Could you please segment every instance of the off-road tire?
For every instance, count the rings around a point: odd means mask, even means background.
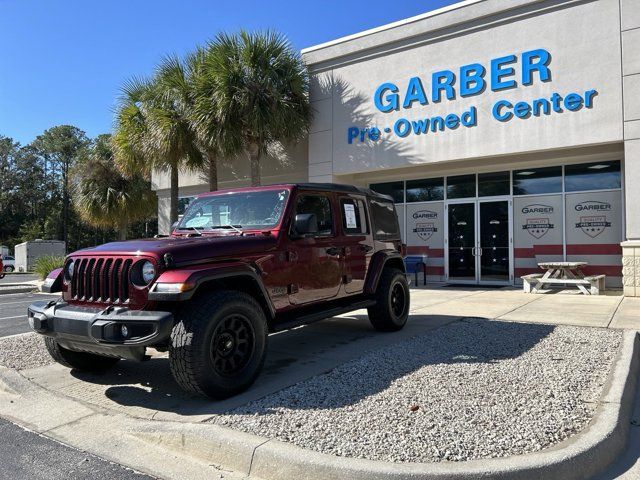
[[[268,333],[266,317],[260,305],[251,295],[239,291],[221,290],[191,300],[176,316],[177,321],[172,331],[169,352],[170,365],[173,376],[179,385],[188,392],[216,399],[226,398],[245,390],[253,383],[263,367],[266,356]],[[233,365],[237,365],[237,369],[227,373],[221,372],[221,364],[230,365],[229,357],[235,359]],[[237,328],[238,323],[230,323],[234,318],[244,330]],[[228,352],[223,351],[225,337]],[[229,340],[234,347],[228,347]]]
[[[114,366],[121,358],[105,356],[84,352],[78,352],[67,349],[59,345],[55,339],[50,337],[44,337],[45,345],[52,358],[58,363],[72,369],[85,372],[103,372]]]
[[[375,295],[376,304],[368,308],[368,314],[370,322],[376,330],[387,332],[397,331],[403,328],[407,321],[410,303],[410,296],[408,283],[405,275],[401,270],[394,268],[385,268],[382,273]],[[402,295],[402,299],[394,298],[398,294]],[[401,306],[397,303],[399,300],[403,302]]]

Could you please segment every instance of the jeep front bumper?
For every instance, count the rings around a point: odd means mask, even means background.
[[[145,347],[160,343],[169,337],[173,324],[173,317],[171,312],[129,310],[125,307],[109,307],[105,309],[70,305],[62,301],[37,301],[28,306],[28,323],[35,332],[55,338],[61,346],[70,350],[141,360],[144,356]]]

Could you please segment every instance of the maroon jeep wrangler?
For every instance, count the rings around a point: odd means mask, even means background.
[[[44,335],[48,351],[56,361],[71,368],[88,371],[104,370],[122,359],[144,360],[146,346],[169,352],[171,372],[183,389],[215,398],[224,398],[250,387],[265,362],[268,334],[366,307],[372,326],[381,331],[399,331],[407,321],[410,299],[401,250],[399,227],[392,199],[363,188],[330,184],[297,184],[234,189],[199,195],[191,204],[169,237],[111,243],[69,254],[63,268],[50,273],[43,288],[48,292],[62,292],[61,300],[35,302],[27,308],[31,329]]]

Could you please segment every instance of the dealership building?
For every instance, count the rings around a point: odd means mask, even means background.
[[[608,287],[623,287],[625,296],[640,296],[640,0],[468,0],[435,11],[305,49],[302,53],[312,75],[310,98],[315,115],[308,138],[263,161],[263,183],[298,182],[338,182],[368,187],[393,196],[408,253],[425,256],[430,280],[476,284],[518,284],[522,275],[539,271],[539,261],[586,261],[585,274],[606,274]],[[249,167],[245,159],[226,159],[220,167],[220,188],[248,185]],[[152,179],[159,198],[160,231],[169,231],[169,178],[161,173]],[[187,171],[180,178],[181,204],[207,189],[206,179]]]

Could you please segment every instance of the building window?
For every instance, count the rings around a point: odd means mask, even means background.
[[[447,177],[447,198],[452,199],[474,197],[476,196],[476,178],[475,173],[471,175],[463,175]]]
[[[376,192],[384,195],[388,195],[392,197],[395,203],[404,203],[404,181],[395,181],[397,182],[392,182],[372,184],[370,186],[371,189]]]
[[[616,189],[621,188],[620,161],[608,161],[606,162],[599,162],[565,166],[565,191],[569,192],[595,190],[612,189]]]
[[[514,171],[513,182],[513,191],[514,195],[527,195],[534,194],[557,193],[562,192],[562,166],[555,167],[535,168]]]
[[[510,171],[503,172],[484,173],[478,175],[478,196],[487,196],[510,195]]]
[[[443,200],[444,198],[444,180],[443,176],[438,178],[434,178],[417,180],[408,180],[406,186],[406,199],[407,203],[412,202],[432,201]]]

